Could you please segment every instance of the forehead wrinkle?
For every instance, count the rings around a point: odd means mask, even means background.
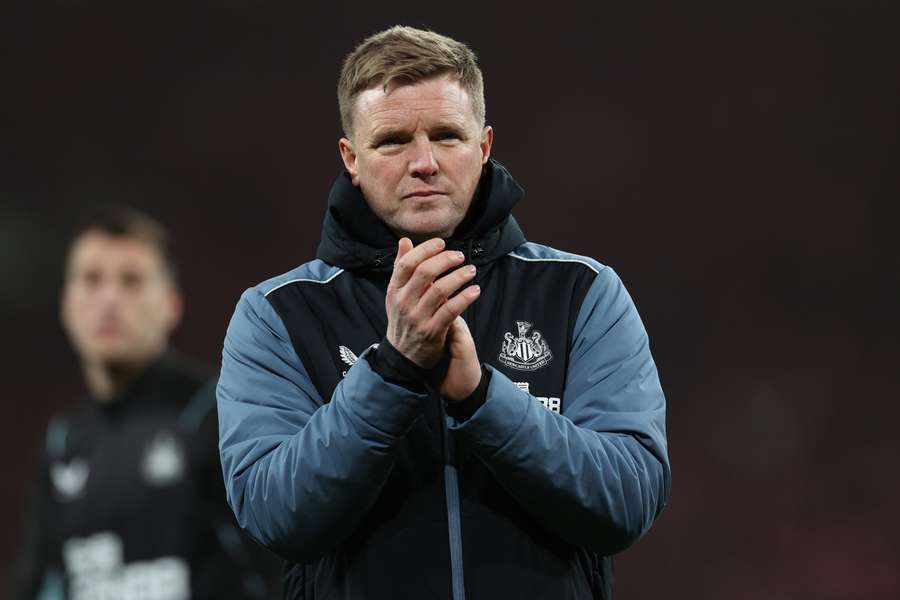
[[[465,132],[469,127],[467,116],[451,107],[446,107],[433,116],[426,110],[394,110],[379,111],[370,115],[370,136],[374,137],[386,132],[414,132],[420,130],[431,131],[444,128],[455,128]]]
[[[416,129],[420,127],[424,118],[431,112],[437,112],[437,119],[429,119],[427,126],[451,125],[465,129],[468,115],[475,119],[473,109],[467,101],[468,96],[462,88],[444,88],[441,92],[425,98],[418,97],[410,99],[403,93],[409,87],[403,86],[386,91],[379,88],[373,88],[362,93],[359,98],[358,109],[361,114],[366,114],[371,136],[381,131],[398,129],[405,131]]]
[[[415,131],[421,129],[426,130],[450,126],[465,129],[466,121],[464,116],[453,110],[444,110],[433,116],[423,111],[412,111],[408,113],[397,115],[384,115],[381,119],[373,115],[371,129],[374,136],[385,130]]]

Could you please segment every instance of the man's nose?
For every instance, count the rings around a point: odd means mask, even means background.
[[[104,280],[98,287],[96,295],[96,300],[101,306],[105,307],[114,306],[120,302],[124,291],[122,285],[115,281],[111,280]]]
[[[424,179],[432,177],[438,173],[439,167],[434,155],[431,140],[424,138],[415,138],[410,151],[414,154],[410,157],[409,166],[410,174],[414,177]]]

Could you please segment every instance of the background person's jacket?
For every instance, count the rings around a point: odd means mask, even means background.
[[[30,515],[12,597],[16,600],[174,600],[199,599],[248,600],[263,598],[277,587],[277,559],[241,535],[226,504],[216,446],[217,435],[214,384],[206,370],[170,351],[146,369],[113,401],[101,401],[91,396],[69,414],[56,416],[50,423],[33,496]]]
[[[643,325],[629,295],[613,271],[591,259],[527,242],[509,211],[524,193],[503,167],[490,160],[469,215],[447,246],[465,251],[467,262],[477,264],[481,297],[464,313],[485,369],[487,385],[468,410],[454,412],[427,386],[411,386],[380,357],[387,324],[384,299],[398,240],[370,210],[359,190],[341,175],[332,190],[317,259],[244,292],[226,334],[218,393],[221,456],[229,502],[244,530],[288,560],[286,597],[322,600],[342,598],[565,599],[611,598],[612,556],[646,533],[668,499],[671,484],[665,432],[665,402]]]

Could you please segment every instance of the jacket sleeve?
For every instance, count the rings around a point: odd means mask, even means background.
[[[14,600],[32,600],[39,599],[61,600],[64,595],[63,571],[58,543],[51,542],[50,532],[52,515],[49,473],[50,458],[44,454],[40,459],[40,465],[31,489],[28,515],[25,524],[24,539],[13,576],[13,590],[11,596]]]
[[[226,335],[217,394],[219,418],[219,447],[228,501],[241,528],[266,547],[288,559],[304,561],[318,558],[349,536],[376,499],[393,466],[396,443],[405,436],[420,411],[421,396],[384,380],[371,369],[365,352],[338,385],[328,403],[323,402],[294,349],[283,322],[262,293],[256,288],[246,291],[237,306]]]
[[[573,544],[607,555],[623,550],[647,531],[668,500],[671,475],[666,445],[665,402],[647,336],[631,298],[612,269],[602,266],[580,308],[570,346],[562,415],[551,412],[498,371],[493,370],[485,403],[467,420],[452,427],[460,438],[477,454],[498,481],[539,522]]]

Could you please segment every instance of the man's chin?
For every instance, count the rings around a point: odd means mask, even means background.
[[[402,237],[408,237],[416,244],[435,238],[442,238],[446,239],[451,237],[460,221],[444,217],[443,218],[425,219],[411,219],[402,226],[395,229],[395,232]]]
[[[127,347],[105,345],[92,348],[86,352],[84,357],[90,362],[98,365],[102,365],[106,368],[117,370],[124,369],[132,369],[140,366],[148,360],[143,353],[137,351],[133,348]]]

